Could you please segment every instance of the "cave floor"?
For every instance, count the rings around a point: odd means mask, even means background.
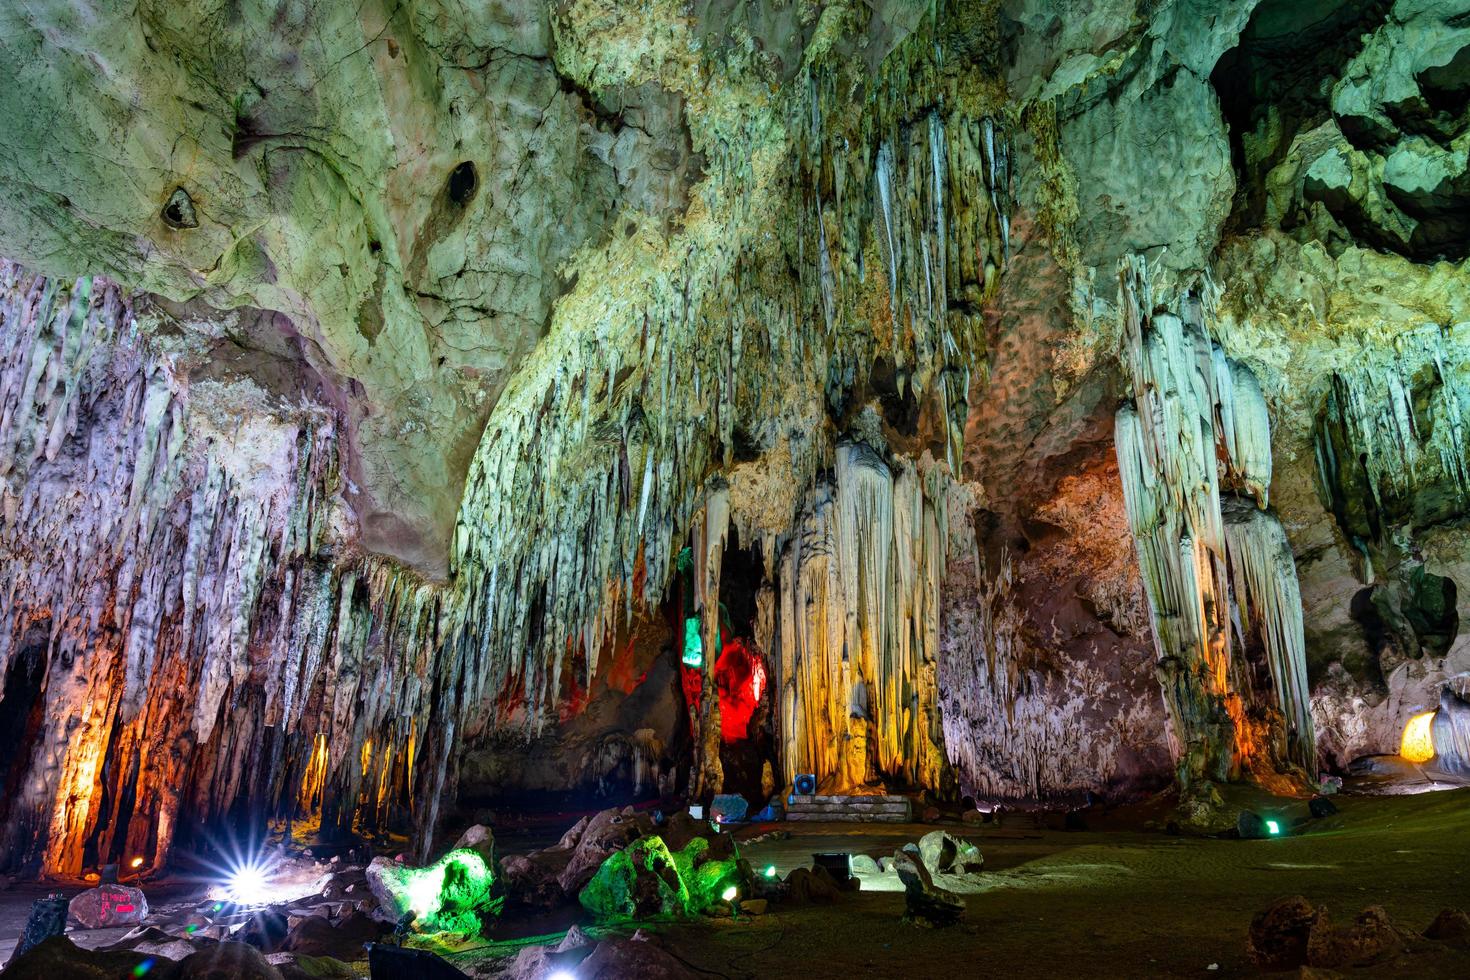
[[[949,977],[984,972],[1008,977],[1221,976],[1257,975],[1246,954],[1246,931],[1253,915],[1277,898],[1298,893],[1329,909],[1335,923],[1346,926],[1364,906],[1381,904],[1397,924],[1418,932],[1443,908],[1470,906],[1470,789],[1402,796],[1338,796],[1338,815],[1305,823],[1294,836],[1258,841],[1200,839],[1140,828],[1156,812],[1134,809],[1090,817],[1090,830],[1068,831],[1039,827],[1026,815],[1008,815],[1003,826],[943,827],[980,844],[987,869],[959,927],[934,931],[903,923],[903,892],[864,890],[830,905],[773,905],[766,916],[649,925],[668,950],[705,976],[726,978]],[[844,851],[881,857],[935,829],[934,824],[857,824],[787,823],[741,828],[742,853],[758,871],[773,864],[781,875],[810,863],[813,851]],[[459,966],[484,977],[522,942],[558,942],[568,925],[562,921],[505,922],[490,947],[449,957]],[[1470,977],[1470,949],[1455,954],[1438,948],[1354,973],[1375,976]],[[42,886],[22,885],[0,892],[0,962],[7,957]],[[96,946],[117,940],[125,929],[70,933],[80,945]],[[189,897],[176,886],[147,887],[150,902],[159,905]]]
[[[662,930],[671,951],[697,969],[722,977],[783,976],[850,978],[871,976],[936,977],[987,974],[1016,977],[1093,976],[1209,976],[1256,975],[1245,949],[1251,916],[1277,898],[1298,893],[1327,908],[1338,925],[1347,925],[1363,907],[1379,903],[1397,923],[1420,932],[1444,906],[1470,906],[1470,788],[1415,796],[1337,798],[1340,813],[1304,826],[1300,836],[1254,841],[1187,838],[1137,830],[1035,831],[1012,819],[1000,831],[984,827],[953,830],[979,843],[989,872],[984,892],[966,896],[968,910],[961,926],[936,932],[903,923],[901,892],[850,893],[831,906],[775,907],[764,917],[673,926]],[[843,850],[881,856],[935,828],[931,825],[788,825],[790,839],[752,842],[741,849],[758,870],[774,863],[781,874],[809,862],[812,851]],[[1426,954],[1372,969],[1373,976],[1470,976],[1470,950],[1459,954]]]

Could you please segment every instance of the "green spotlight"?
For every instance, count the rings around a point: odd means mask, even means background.
[[[700,630],[701,622],[700,617],[692,616],[685,619],[683,665],[693,668],[701,667],[703,660],[703,648]]]
[[[1281,831],[1280,824],[1275,820],[1269,820],[1268,818],[1265,822],[1268,833],[1273,836],[1279,835]]]
[[[765,877],[770,878],[776,877],[776,869],[774,865],[768,865],[763,872]]]

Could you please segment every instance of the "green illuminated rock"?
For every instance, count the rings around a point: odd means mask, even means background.
[[[678,918],[697,915],[717,903],[726,889],[743,884],[736,860],[712,856],[709,840],[695,837],[681,852],[671,852],[661,837],[649,836],[639,839],[607,859],[580,895],[581,904],[599,920]]]
[[[423,932],[479,933],[488,920],[500,914],[503,898],[492,895],[494,873],[481,855],[472,850],[462,848],[450,851],[433,864],[420,868],[405,866],[384,857],[375,858],[367,870],[368,882],[374,896],[385,911],[399,919],[409,912],[414,913],[413,928]]]

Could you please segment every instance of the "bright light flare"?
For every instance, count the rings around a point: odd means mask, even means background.
[[[131,859],[129,863],[130,867],[135,870],[141,867],[144,862],[144,858],[140,856]]]
[[[1266,820],[1265,822],[1266,828],[1269,834],[1274,836],[1279,834],[1281,832],[1281,828],[1279,822],[1275,820]]]
[[[777,873],[775,865],[768,865],[763,872],[765,877],[770,878],[775,878]]]
[[[1434,710],[1412,717],[1405,726],[1401,740],[1400,755],[1409,762],[1421,763],[1430,761],[1436,754],[1432,738],[1432,722],[1435,715]]]
[[[229,898],[237,904],[246,905],[264,904],[270,899],[271,889],[269,869],[258,860],[241,865],[231,872],[226,882],[226,890]]]
[[[738,888],[732,885],[724,890],[722,894],[722,899],[727,902],[733,902],[738,896]]]
[[[546,976],[545,980],[576,980],[575,975],[569,971],[565,970],[558,970]]]

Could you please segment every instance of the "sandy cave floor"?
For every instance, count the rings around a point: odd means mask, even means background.
[[[1001,827],[948,828],[979,843],[987,863],[982,892],[966,896],[968,907],[962,926],[938,932],[904,924],[902,892],[865,890],[826,906],[774,906],[764,917],[652,925],[670,951],[704,976],[726,978],[799,976],[805,978],[997,976],[1256,976],[1246,953],[1246,931],[1252,916],[1276,898],[1298,893],[1327,908],[1337,923],[1346,925],[1365,905],[1382,904],[1395,922],[1419,932],[1445,906],[1470,906],[1470,789],[1405,796],[1338,796],[1339,814],[1304,825],[1297,836],[1257,841],[1198,839],[1136,829],[1143,815],[1133,810],[1094,819],[1084,832],[1041,828],[1027,816],[1010,816]],[[742,828],[742,852],[758,870],[774,864],[780,875],[810,862],[813,851],[847,851],[880,857],[935,828],[925,825],[787,824]],[[554,943],[568,925],[563,921],[504,923],[503,942],[451,957],[462,968],[485,968],[533,935]],[[1418,954],[1352,975],[1470,977],[1470,952]],[[0,894],[0,961],[9,955],[40,886],[20,885]],[[117,940],[124,929],[70,934],[81,945],[96,946]],[[147,889],[154,904],[187,898],[175,885]]]

